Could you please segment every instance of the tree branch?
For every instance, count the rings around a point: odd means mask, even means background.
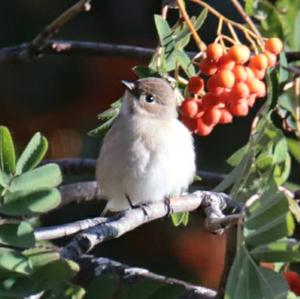
[[[86,253],[99,244],[109,239],[117,238],[130,231],[144,224],[154,220],[168,216],[171,210],[172,213],[193,211],[201,207],[208,217],[213,214],[215,219],[218,219],[224,217],[222,212],[228,205],[227,203],[233,200],[228,195],[221,193],[202,191],[196,191],[196,192],[178,197],[171,198],[169,202],[161,201],[148,204],[132,209],[120,213],[115,216],[108,218],[106,222],[95,226],[86,230],[79,234],[77,234],[71,242],[65,246],[61,252],[61,256],[65,258],[76,260],[82,255]]]
[[[84,281],[90,281],[104,274],[110,273],[111,274],[115,274],[119,277],[122,282],[126,283],[131,283],[136,281],[147,280],[154,281],[167,286],[180,286],[184,288],[185,292],[181,295],[181,299],[209,299],[215,298],[216,292],[210,289],[204,287],[193,285],[184,281],[177,279],[164,276],[153,273],[148,270],[143,268],[131,267],[125,264],[109,259],[101,257],[100,258],[96,258],[92,256],[86,255],[78,260],[80,267],[80,271],[78,277],[75,279],[81,282]]]
[[[120,45],[98,42],[75,41],[67,40],[46,40],[42,51],[35,52],[29,50],[31,43],[25,43],[15,46],[0,49],[0,64],[25,63],[31,62],[45,55],[88,56],[122,57],[125,57],[137,59],[143,59],[147,60],[151,58],[155,50],[151,48],[149,48],[131,45]],[[291,62],[300,60],[300,52],[286,52],[288,61]],[[190,57],[194,57],[198,52],[186,52]],[[28,53],[25,55],[20,53]]]

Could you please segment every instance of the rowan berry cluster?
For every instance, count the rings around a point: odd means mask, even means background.
[[[234,116],[241,117],[246,116],[256,100],[265,97],[266,93],[266,86],[263,80],[265,76],[267,68],[273,67],[276,64],[277,56],[281,51],[283,47],[281,40],[277,38],[271,38],[265,41],[263,53],[251,55],[249,48],[244,45],[233,45],[227,51],[220,43],[213,43],[207,46],[202,59],[199,64],[200,76],[190,77],[187,87],[189,95],[182,103],[181,108],[183,123],[192,131],[202,136],[209,135],[217,124],[224,124],[231,123]]]

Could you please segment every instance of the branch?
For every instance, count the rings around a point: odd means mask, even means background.
[[[97,258],[90,256],[86,255],[79,259],[80,271],[79,276],[75,279],[82,283],[82,280],[88,282],[104,274],[111,273],[116,274],[120,279],[123,282],[131,283],[137,281],[145,280],[157,282],[164,285],[169,286],[179,286],[184,288],[185,292],[181,295],[180,299],[204,299],[215,298],[216,292],[210,289],[204,287],[193,285],[184,281],[177,279],[164,276],[153,273],[148,270],[143,268],[131,267],[125,264],[109,259],[101,257]]]
[[[31,52],[31,55],[19,55],[27,51],[31,44],[29,43],[25,43],[12,47],[8,47],[0,49],[0,64],[27,63],[32,61],[45,55],[63,55],[70,56],[74,55],[81,56],[94,56],[117,57],[124,57],[149,60],[152,56],[155,50],[151,48],[142,47],[131,45],[119,45],[107,43],[79,41],[59,40],[47,40],[42,52],[36,53]],[[288,61],[291,62],[300,60],[300,52],[286,52]],[[191,58],[196,56],[198,52],[186,52]]]
[[[168,216],[172,211],[172,213],[193,211],[201,207],[207,215],[208,218],[211,214],[216,220],[225,216],[221,213],[228,205],[227,203],[233,200],[228,195],[221,193],[202,191],[196,191],[196,192],[178,197],[171,198],[169,202],[163,201],[145,204],[137,208],[131,209],[120,213],[115,216],[108,218],[106,222],[95,226],[84,231],[80,234],[76,235],[72,241],[64,247],[60,255],[65,258],[76,260],[82,255],[86,253],[99,244],[109,239],[117,238],[130,231],[144,224],[154,220]]]

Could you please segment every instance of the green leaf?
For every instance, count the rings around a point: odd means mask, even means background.
[[[88,288],[85,296],[84,299],[112,299],[114,294],[116,291],[120,282],[118,276],[115,274],[105,274],[100,276],[92,281]],[[119,295],[118,298],[119,299]]]
[[[159,15],[154,15],[154,19],[159,38],[161,46],[165,49],[165,53],[166,57],[169,57],[175,49],[175,42],[173,32],[168,24],[169,23],[165,20]]]
[[[19,224],[4,224],[0,226],[0,243],[7,245],[19,247],[24,247],[24,248],[33,246],[35,242],[33,229],[31,225],[26,222],[22,222]]]
[[[19,158],[17,162],[16,169],[16,174],[20,174],[24,172],[28,171],[34,168],[43,158],[48,148],[48,144],[47,139],[38,132],[32,137],[32,138]]]
[[[245,0],[245,9],[246,13],[250,16],[253,16],[255,12],[255,10],[257,7],[257,2],[259,1],[255,0]]]
[[[0,126],[0,169],[7,173],[7,174],[11,174],[15,172],[15,151],[13,141],[10,132],[8,128],[3,126]]]
[[[79,266],[75,262],[68,260],[58,260],[47,264],[39,269],[33,273],[32,277],[36,282],[37,288],[41,290],[50,289],[56,288],[58,286],[74,277],[79,270]]]
[[[27,275],[31,273],[32,269],[31,265],[29,261],[25,256],[18,252],[2,248],[1,250],[0,248],[0,269],[8,271]]]
[[[54,251],[53,249],[41,247],[37,247],[35,248],[31,248],[24,251],[23,252],[23,253],[30,261],[34,270],[35,270],[44,266],[47,264],[60,259],[60,255],[58,251]]]
[[[297,140],[291,138],[287,138],[287,140],[288,148],[291,154],[297,161],[298,162],[300,163],[300,142]]]
[[[225,292],[225,299],[241,299],[239,298],[248,299],[282,299],[286,298],[288,290],[288,285],[281,275],[272,271],[259,267],[252,258],[246,248],[242,247],[239,250],[232,267],[231,268]]]
[[[174,225],[175,226],[179,226],[180,224],[187,225],[188,223],[189,217],[189,213],[187,212],[179,212],[177,213],[173,213],[171,216],[172,221]]]
[[[242,160],[248,151],[249,149],[249,144],[246,144],[231,155],[226,161],[229,165],[234,166],[236,166],[241,163]]]
[[[147,66],[138,66],[140,65],[133,67],[133,70],[136,75],[140,78],[153,77],[160,77],[159,73],[158,73],[149,67]]]
[[[117,116],[115,116],[108,120],[103,123],[103,124],[96,128],[88,132],[88,135],[92,137],[103,137],[107,131],[111,126],[114,120]]]
[[[287,69],[286,68],[288,65],[287,59],[285,53],[283,52],[281,52],[279,58],[280,67],[279,70],[279,83],[282,83],[287,81],[289,77],[289,73]]]
[[[275,144],[274,155],[275,160],[277,163],[281,163],[283,162],[287,159],[288,153],[288,146],[287,141],[285,137],[283,137]]]
[[[175,50],[176,59],[179,64],[189,78],[190,77],[195,76],[196,73],[195,68],[191,61],[191,60],[187,54],[182,50],[176,49],[178,50]]]
[[[0,186],[5,187],[3,188],[7,188],[9,184],[10,178],[11,177],[0,169]]]
[[[38,214],[47,212],[53,209],[59,205],[61,201],[61,196],[59,192],[56,188],[51,188],[34,191],[26,191],[24,192],[20,191],[6,194],[4,198],[4,204],[0,208],[0,212],[6,215],[21,216],[33,216]]]
[[[270,222],[259,228],[254,230],[245,228],[244,233],[246,240],[247,245],[255,247],[256,246],[269,243],[290,235],[294,232],[294,225],[293,218],[290,212],[284,214],[270,220]]]
[[[60,169],[58,165],[52,163],[42,166],[18,176],[14,177],[10,185],[9,190],[11,192],[24,192],[42,189],[45,188],[50,188],[58,186],[62,181],[62,177]]]
[[[251,256],[255,259],[259,261],[268,262],[300,262],[300,252],[299,243],[295,240],[280,240],[275,242],[259,246],[250,251]]]

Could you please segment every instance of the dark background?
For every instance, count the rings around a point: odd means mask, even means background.
[[[97,115],[123,94],[123,88],[120,83],[121,78],[129,80],[136,78],[130,68],[138,64],[145,64],[149,62],[121,57],[111,58],[102,57],[66,56],[48,55],[32,63],[20,64],[0,65],[0,123],[11,128],[19,152],[35,131],[41,131],[49,140],[48,158],[81,157],[96,158],[99,150],[100,140],[86,136],[88,131],[98,126]],[[160,273],[204,284],[210,287],[217,287],[224,251],[224,237],[207,234],[201,230],[201,220],[193,218],[189,226],[174,229],[169,220],[161,220],[138,229],[117,240],[109,241],[97,249],[97,254],[117,259],[135,266],[143,266]],[[147,46],[153,48],[158,44],[152,15],[160,12],[161,1],[157,0],[102,0],[92,2],[92,10],[88,13],[82,13],[65,26],[55,38]],[[75,2],[68,0],[20,0],[18,1],[2,1],[0,13],[0,47],[12,46],[31,40],[42,28]],[[234,124],[219,126],[206,138],[195,137],[199,169],[222,172],[230,171],[224,160],[247,141],[251,119],[255,113],[256,107],[247,118],[235,119]],[[44,219],[47,224],[64,222],[98,215],[100,211],[93,205],[80,206],[74,205]],[[213,40],[216,20],[211,17],[202,29],[202,38],[208,42]],[[229,1],[217,1],[209,1],[229,17],[236,17]],[[193,7],[193,13],[198,14],[200,10]],[[171,12],[171,19],[176,17],[176,12]],[[78,181],[83,178],[72,178]]]

